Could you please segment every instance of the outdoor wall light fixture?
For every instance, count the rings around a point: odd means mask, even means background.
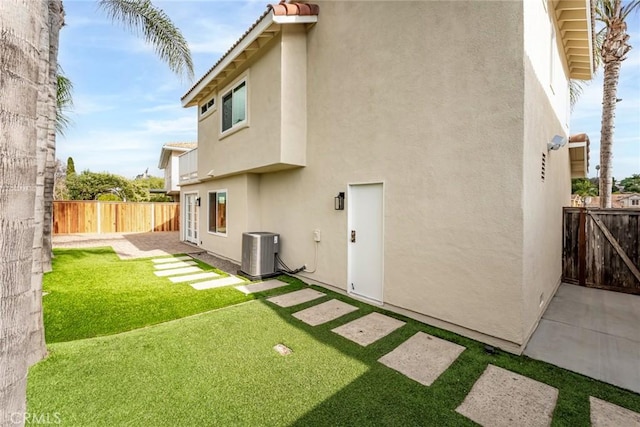
[[[547,145],[547,149],[550,150],[558,150],[566,144],[567,140],[565,137],[559,135],[555,135],[552,139]]]
[[[201,205],[201,199],[202,198],[198,197],[196,199],[196,206],[200,207]]]
[[[334,199],[334,209],[337,210],[344,210],[344,206],[345,194],[344,192],[339,192],[337,196]]]

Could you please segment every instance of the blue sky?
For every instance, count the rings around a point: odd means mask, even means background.
[[[70,114],[73,124],[57,141],[57,157],[64,162],[70,156],[74,158],[76,170],[107,171],[131,178],[148,168],[152,175],[163,176],[157,166],[161,146],[168,141],[196,141],[196,110],[181,108],[180,98],[192,84],[172,74],[156,57],[152,49],[137,37],[107,19],[93,0],[64,0],[66,24],[61,33],[59,62],[74,85],[74,111]],[[172,19],[182,31],[192,50],[196,79],[200,78],[258,17],[266,8],[267,0],[239,1],[155,1]],[[629,22],[632,45],[636,45],[622,67],[618,97],[624,100],[617,105],[613,176],[619,179],[640,172],[640,14],[636,13]],[[602,72],[587,88],[572,113],[571,133],[587,132],[591,140],[590,176],[595,176],[595,165],[599,163],[599,146],[602,86]]]

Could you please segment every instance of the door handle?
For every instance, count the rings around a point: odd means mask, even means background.
[[[356,232],[355,230],[351,230],[351,242],[354,243],[356,242]]]

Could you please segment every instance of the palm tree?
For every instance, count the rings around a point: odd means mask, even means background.
[[[182,77],[193,79],[193,64],[187,42],[180,31],[173,23],[165,12],[153,5],[150,0],[98,0],[98,8],[104,12],[115,22],[122,24],[124,28],[142,36],[146,42],[152,45],[157,55],[168,65],[171,70]],[[47,162],[45,170],[45,215],[42,258],[44,272],[51,271],[52,240],[51,227],[55,180],[55,133],[49,135]],[[59,105],[58,113],[71,106],[71,93],[64,90],[73,88],[66,85],[69,81],[59,72],[57,81],[63,90],[56,91],[58,95],[64,95],[57,101],[68,101],[67,107]],[[62,114],[56,115],[58,133],[62,133],[69,124],[67,115]]]
[[[55,133],[58,72],[57,61],[59,33],[64,17],[62,0],[42,0],[20,1],[0,0],[0,32],[3,36],[0,45],[0,70],[3,74],[3,95],[0,99],[0,211],[0,308],[0,425],[20,425],[24,423],[27,367],[44,357],[45,351],[42,323],[42,273],[50,260],[51,214],[55,168]],[[158,55],[178,74],[193,76],[193,66],[186,41],[164,13],[146,0],[100,0],[99,4],[112,18],[139,33],[154,46]]]
[[[43,355],[44,345],[41,327],[37,319],[41,317],[41,271],[34,262],[41,249],[41,227],[44,217],[42,190],[43,183],[38,174],[44,173],[44,158],[42,153],[46,151],[46,136],[49,130],[48,110],[54,104],[49,98],[52,83],[49,79],[50,44],[57,41],[58,23],[53,11],[61,0],[21,1],[0,1],[0,31],[3,35],[0,45],[0,69],[3,75],[3,95],[0,100],[0,220],[2,235],[0,239],[0,378],[0,425],[22,424],[20,414],[24,413],[26,376],[29,364]]]
[[[629,14],[640,6],[640,0],[632,0],[623,5],[621,0],[598,0],[595,7],[596,19],[604,24],[603,31],[604,37],[600,53],[600,58],[604,66],[603,110],[602,115],[600,146],[600,207],[605,208],[611,208],[612,176],[612,151],[614,128],[615,111],[617,100],[617,89],[621,65],[632,46],[628,43],[629,37],[626,31],[627,27],[625,20]]]
[[[73,84],[69,78],[65,76],[62,68],[58,65],[58,72],[56,78],[56,118],[55,125],[57,134],[62,135],[71,124],[71,120],[67,114],[67,111],[71,110],[73,106],[73,99],[72,95],[73,89]]]

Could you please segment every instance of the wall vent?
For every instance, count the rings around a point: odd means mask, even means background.
[[[545,180],[546,159],[546,153],[542,153],[541,170],[541,179],[543,183]]]

